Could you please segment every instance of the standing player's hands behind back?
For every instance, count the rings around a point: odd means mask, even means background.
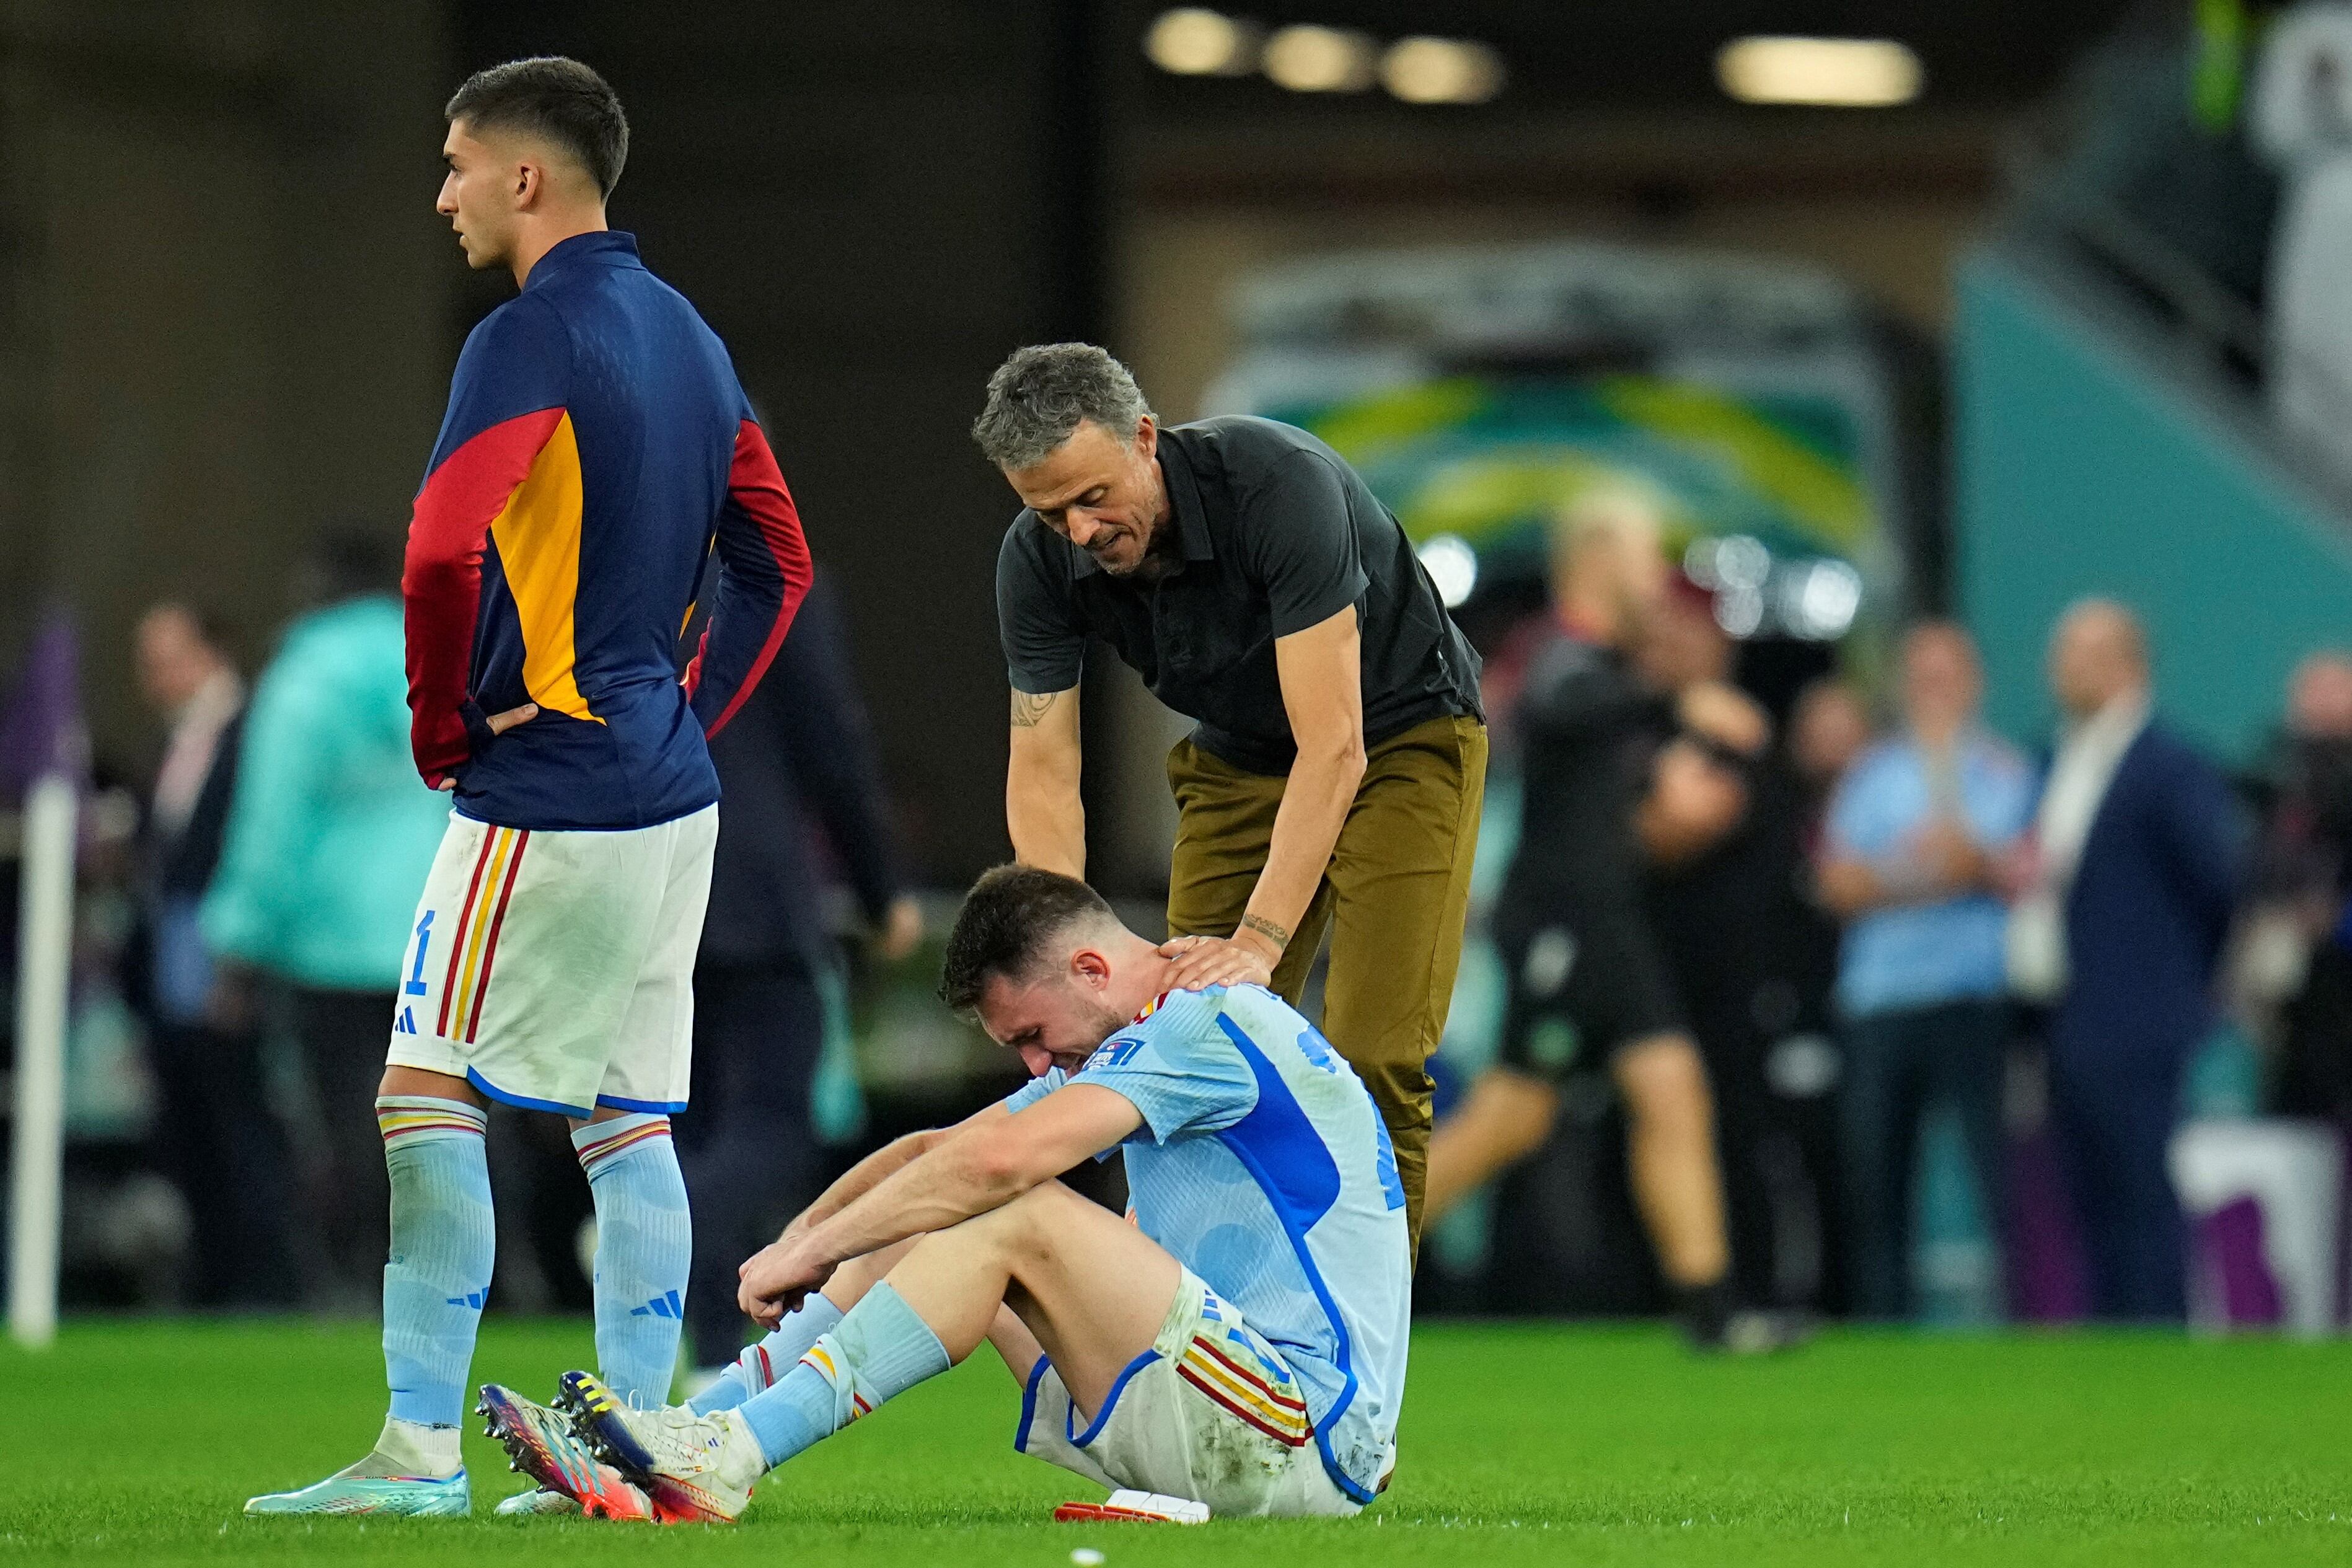
[[[486,721],[493,735],[499,735],[536,717],[540,710],[535,703],[527,703],[488,717]],[[457,784],[455,777],[446,777],[435,787],[441,792],[454,792]]]

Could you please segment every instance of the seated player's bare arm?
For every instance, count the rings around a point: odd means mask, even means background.
[[[1014,1114],[978,1115],[949,1131],[828,1218],[787,1237],[748,1261],[742,1270],[741,1305],[763,1327],[772,1328],[812,1291],[822,1288],[839,1265],[919,1235],[940,1231],[1002,1206],[1087,1159],[1114,1146],[1140,1125],[1140,1113],[1125,1097],[1091,1085],[1073,1084]]]
[[[892,1174],[946,1139],[966,1128],[987,1121],[1003,1119],[1010,1114],[1001,1104],[992,1103],[958,1124],[905,1134],[861,1160],[840,1177],[788,1224],[778,1238],[782,1241],[803,1233],[835,1215]]]

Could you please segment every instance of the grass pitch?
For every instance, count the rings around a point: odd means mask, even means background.
[[[2352,1563],[2352,1346],[2125,1335],[1940,1339],[1846,1331],[1771,1363],[1696,1362],[1663,1331],[1638,1328],[1427,1326],[1416,1337],[1400,1470],[1391,1495],[1355,1521],[1219,1522],[1203,1529],[1052,1525],[1051,1505],[1094,1490],[1008,1448],[1018,1393],[987,1350],[771,1477],[743,1525],[730,1531],[492,1519],[488,1509],[518,1484],[494,1446],[468,1433],[477,1517],[442,1523],[247,1521],[237,1511],[247,1494],[306,1483],[357,1456],[381,1420],[380,1360],[369,1329],[163,1321],[75,1324],[46,1355],[0,1349],[0,1562],[593,1564],[606,1563],[1012,1564],[1060,1568],[1081,1545],[1105,1552],[1109,1568],[1326,1563],[1831,1564]],[[475,1372],[539,1394],[591,1352],[586,1324],[492,1321]]]

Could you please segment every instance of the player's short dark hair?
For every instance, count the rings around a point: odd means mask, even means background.
[[[1139,419],[1152,413],[1129,369],[1101,347],[1081,342],[1026,346],[1014,352],[989,379],[985,405],[971,432],[989,462],[1007,470],[1031,468],[1066,442],[1082,422],[1092,421],[1123,442],[1132,440]]]
[[[475,131],[491,128],[522,131],[541,135],[574,155],[595,180],[601,194],[609,196],[622,174],[628,149],[628,124],[617,95],[597,72],[583,63],[562,57],[535,57],[490,67],[469,77],[444,108],[447,121],[464,121]]]
[[[1019,978],[1030,974],[1045,957],[1051,941],[1078,921],[1114,914],[1107,901],[1083,880],[1034,867],[1003,864],[982,874],[965,899],[948,938],[939,994],[949,1006],[961,1012],[977,1006],[992,977]]]

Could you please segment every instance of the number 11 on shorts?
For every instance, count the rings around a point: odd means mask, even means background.
[[[412,971],[403,988],[404,999],[393,1032],[415,1035],[419,1033],[413,1013],[413,1005],[404,998],[425,995],[429,991],[424,974],[436,911],[429,909],[423,911],[415,929],[415,956]]]

